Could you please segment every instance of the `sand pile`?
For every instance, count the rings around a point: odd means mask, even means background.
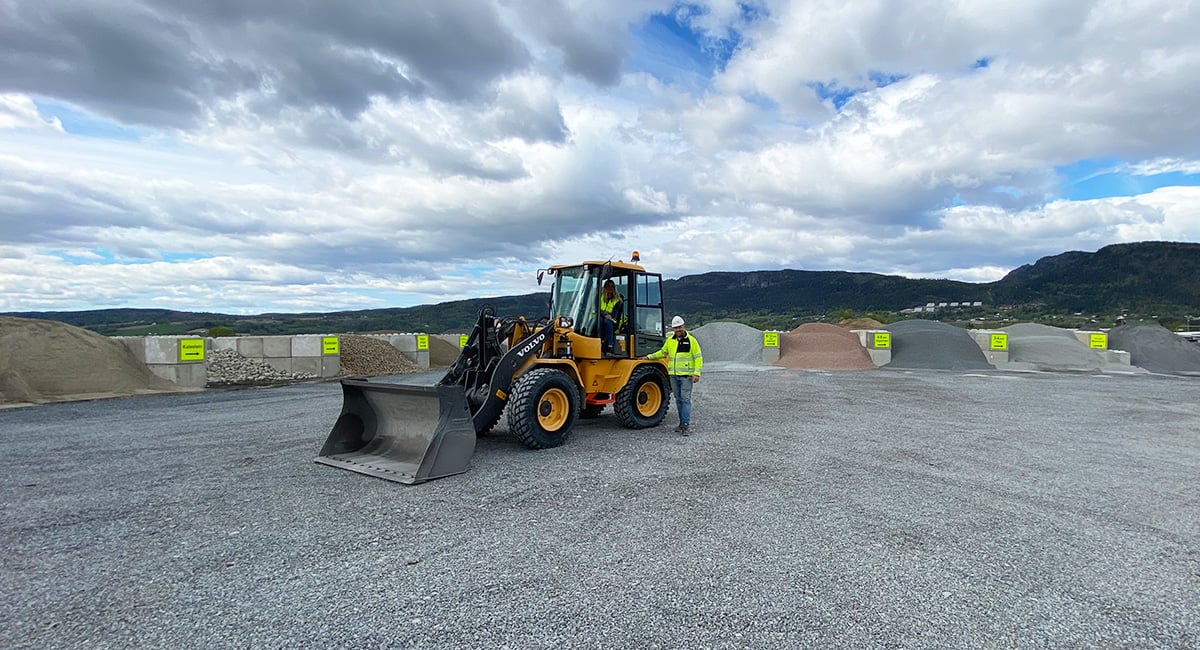
[[[1109,348],[1129,351],[1131,364],[1155,373],[1200,376],[1200,345],[1189,342],[1159,325],[1139,323],[1119,326],[1109,331]]]
[[[882,329],[892,332],[892,361],[884,367],[897,368],[961,370],[994,369],[988,362],[982,350],[966,330],[942,322],[914,319],[886,325]]]
[[[806,323],[780,336],[780,358],[775,365],[788,368],[838,370],[864,370],[876,368],[867,350],[862,345],[857,335],[845,327],[822,323]]]
[[[1110,365],[1103,353],[1092,349],[1078,339],[1071,330],[1035,323],[1020,323],[1000,329],[1008,334],[1009,362],[1005,367],[1010,369],[1014,367],[1046,371],[1100,372]]]
[[[735,369],[745,367],[762,367],[768,365],[763,362],[763,331],[737,322],[713,322],[689,331],[700,344],[706,369]]]
[[[92,331],[55,321],[6,317],[0,317],[0,403],[44,403],[67,400],[90,399],[179,390],[178,386],[154,375],[122,343]]]
[[[456,344],[449,341],[438,336],[429,336],[430,367],[449,367],[458,357],[460,353],[460,349]]]

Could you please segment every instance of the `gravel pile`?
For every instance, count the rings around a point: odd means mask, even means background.
[[[767,366],[763,361],[763,331],[737,322],[712,322],[690,331],[700,344],[706,369],[712,370],[729,369],[743,369],[743,367]]]
[[[1010,369],[1015,367],[1046,371],[1100,372],[1109,364],[1103,354],[1090,348],[1079,340],[1071,330],[1037,323],[1020,323],[1000,329],[1008,334],[1009,352],[1009,362],[1005,367]]]
[[[1195,376],[1200,375],[1200,346],[1185,340],[1159,325],[1139,323],[1115,327],[1109,333],[1110,348],[1124,350],[1130,353],[1130,360],[1133,365],[1155,373]]]
[[[806,323],[789,332],[782,334],[780,340],[780,357],[776,365],[796,369],[851,370],[872,370],[876,368],[866,348],[861,345],[858,335],[841,326],[824,323]]]
[[[381,376],[422,372],[426,370],[409,359],[385,340],[368,336],[349,335],[339,337],[340,353],[341,354],[339,376]]]
[[[893,368],[934,369],[956,370],[995,369],[987,361],[983,351],[966,330],[941,322],[916,319],[889,324],[882,328],[892,332],[892,361],[884,367]]]
[[[317,378],[315,374],[283,372],[263,362],[245,357],[230,349],[211,350],[207,355],[207,387],[254,385],[264,385]]]

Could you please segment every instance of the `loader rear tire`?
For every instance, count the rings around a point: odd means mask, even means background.
[[[642,365],[633,371],[627,384],[618,392],[614,406],[614,410],[620,423],[627,428],[638,429],[654,427],[660,424],[666,415],[669,408],[671,394],[667,376],[655,365]]]
[[[510,430],[525,446],[535,449],[553,448],[564,443],[572,430],[580,413],[580,396],[578,388],[566,373],[552,368],[536,368],[522,375],[516,380],[508,406],[508,422]]]

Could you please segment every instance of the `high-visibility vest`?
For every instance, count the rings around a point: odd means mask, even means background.
[[[600,308],[603,313],[612,313],[615,308],[621,301],[619,294],[609,301],[602,292],[600,299]],[[615,330],[619,332],[623,330],[626,319],[623,313],[620,318],[614,321]]]
[[[680,340],[672,336],[668,337],[660,350],[646,356],[651,359],[667,358],[668,374],[673,375],[700,376],[702,367],[702,355],[699,343],[689,332],[685,337],[689,343],[691,349],[687,352],[679,352]]]

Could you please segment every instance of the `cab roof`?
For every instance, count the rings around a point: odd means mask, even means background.
[[[635,271],[644,272],[645,268],[637,264],[630,263],[619,260],[614,261],[585,261],[581,263],[573,264],[563,264],[550,266],[549,270],[553,272],[563,269],[584,266],[589,267],[600,267],[608,264],[614,268]]]

